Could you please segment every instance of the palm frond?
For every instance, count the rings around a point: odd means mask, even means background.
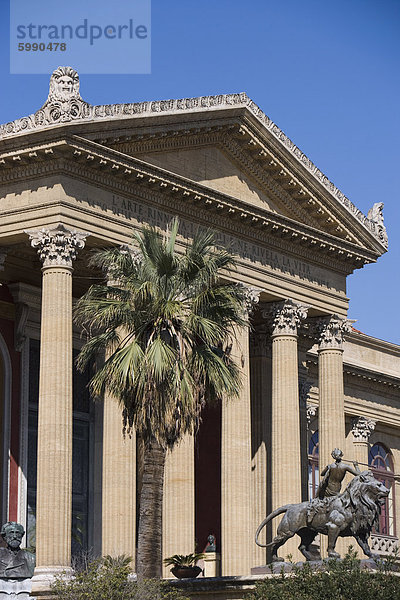
[[[79,354],[78,365],[82,370],[94,356],[104,352],[107,358],[89,383],[93,395],[111,394],[122,406],[126,428],[134,427],[147,443],[154,439],[164,447],[173,445],[186,433],[195,431],[201,421],[201,410],[205,402],[218,400],[226,396],[238,396],[241,383],[241,373],[228,351],[238,327],[248,327],[248,318],[244,309],[245,296],[242,286],[220,281],[221,271],[227,272],[235,267],[235,260],[232,254],[218,244],[214,232],[208,229],[200,229],[183,254],[177,254],[176,243],[179,227],[179,219],[174,219],[165,235],[152,227],[144,227],[133,234],[134,253],[118,247],[97,251],[91,258],[91,265],[103,271],[105,284],[92,286],[76,304],[74,318],[87,334],[89,338]]]

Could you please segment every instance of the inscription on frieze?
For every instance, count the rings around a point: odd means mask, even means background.
[[[218,238],[219,242],[244,259],[263,266],[275,271],[309,282],[324,288],[341,290],[340,282],[324,270],[299,259],[288,256],[280,252],[263,247],[255,243],[241,239],[226,233],[218,232]],[[86,202],[93,207],[113,213],[118,216],[122,216],[129,220],[133,220],[142,223],[148,223],[165,230],[173,215],[157,208],[138,201],[114,194],[105,193],[96,194],[96,198],[85,197]],[[180,217],[180,232],[184,237],[191,238],[198,228],[197,224]]]

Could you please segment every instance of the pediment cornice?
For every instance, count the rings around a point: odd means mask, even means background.
[[[329,213],[341,212],[352,218],[355,238],[362,240],[364,245],[382,254],[387,248],[387,235],[382,219],[368,218],[339,190],[285,134],[245,93],[227,94],[160,101],[92,106],[83,100],[79,94],[79,77],[75,71],[76,88],[68,98],[50,94],[44,106],[34,114],[0,126],[0,141],[21,136],[31,132],[79,124],[81,134],[108,130],[110,135],[117,130],[126,131],[131,121],[133,126],[155,124],[161,128],[163,123],[185,121],[182,127],[188,127],[187,123],[204,122],[215,123],[215,119],[233,118],[242,125],[240,133],[249,138],[248,142],[263,163],[272,167],[270,153],[271,149],[282,157],[283,164],[278,166],[283,178],[287,177],[287,185],[292,180],[302,202],[302,191],[309,195],[312,190],[303,190],[302,186],[306,183],[317,195],[322,194],[325,200],[324,204],[322,217],[333,218]],[[55,71],[52,76],[50,84],[56,85]],[[307,202],[315,200],[311,195]],[[293,179],[292,169],[297,173]]]
[[[62,172],[113,189],[117,193],[142,196],[147,201],[163,204],[172,210],[179,205],[182,213],[195,214],[202,212],[209,215],[205,220],[210,222],[210,212],[217,227],[242,233],[279,248],[292,249],[293,254],[308,258],[344,273],[349,273],[369,262],[375,262],[379,254],[265,209],[251,206],[247,203],[135,158],[77,136],[64,137],[47,144],[41,143],[19,151],[0,154],[0,185]]]
[[[171,135],[155,136],[142,136],[137,140],[124,141],[117,143],[113,140],[98,140],[99,142],[114,148],[126,154],[140,157],[141,154],[156,152],[165,152],[213,146],[221,150],[232,159],[234,163],[257,183],[262,191],[266,193],[276,205],[284,207],[294,218],[317,229],[323,229],[319,220],[305,208],[292,198],[290,189],[286,189],[279,181],[260,164],[259,160],[245,149],[237,138],[238,126],[232,125],[220,126],[198,130],[185,135],[175,130]],[[336,231],[329,232],[335,235]]]

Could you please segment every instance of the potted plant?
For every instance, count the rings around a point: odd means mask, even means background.
[[[164,563],[166,566],[173,565],[173,568],[171,570],[174,576],[180,579],[185,578],[193,578],[197,577],[200,573],[202,569],[196,565],[197,561],[202,559],[206,556],[202,553],[191,553],[193,554],[183,555],[175,554],[175,555],[168,557],[164,559]]]

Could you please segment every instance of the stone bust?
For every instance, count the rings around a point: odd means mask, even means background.
[[[212,534],[210,534],[207,539],[207,544],[205,550],[206,553],[216,552],[216,539],[214,535]]]
[[[23,536],[25,532],[23,526],[15,522],[7,522],[2,527],[0,533],[7,544],[7,548],[0,548],[0,578],[7,579],[23,579],[32,578],[35,565],[35,556],[31,553],[20,548]]]

